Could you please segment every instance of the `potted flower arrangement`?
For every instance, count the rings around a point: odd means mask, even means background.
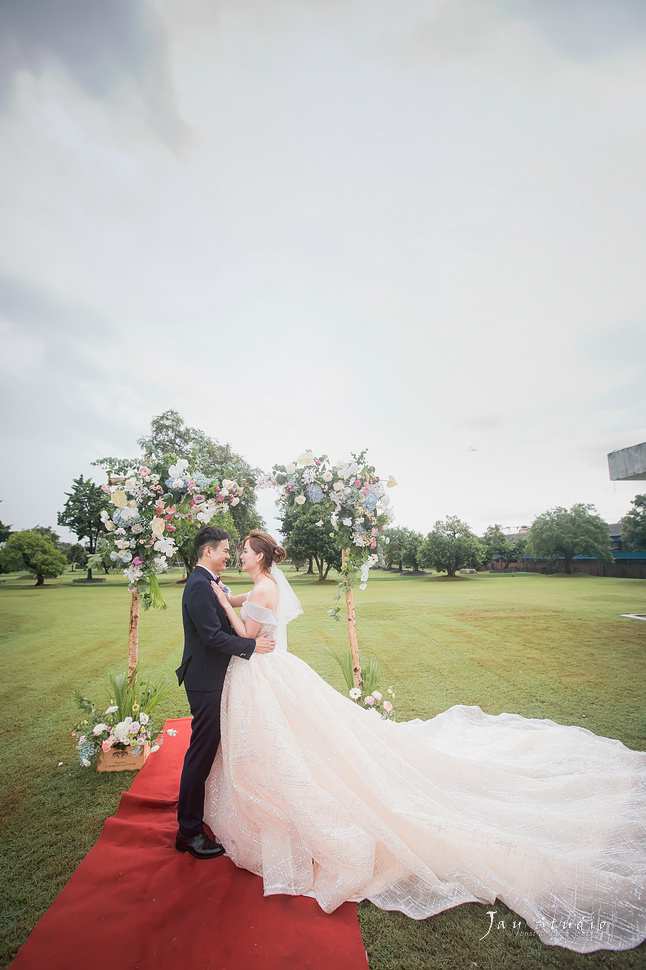
[[[83,715],[72,732],[79,755],[80,764],[84,767],[90,767],[95,758],[97,771],[112,771],[135,770],[141,767],[150,753],[154,752],[162,742],[162,732],[155,730],[151,712],[170,693],[171,685],[159,687],[144,682],[136,683],[136,676],[129,680],[127,671],[117,675],[110,674],[111,690],[108,706],[99,708],[77,691],[75,697]]]

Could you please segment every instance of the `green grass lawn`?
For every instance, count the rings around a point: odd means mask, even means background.
[[[582,726],[638,749],[646,749],[646,725],[643,697],[646,669],[646,622],[623,618],[622,613],[646,612],[645,581],[581,576],[479,575],[453,579],[373,571],[367,590],[356,594],[360,646],[365,655],[379,658],[383,671],[382,687],[393,686],[398,720],[431,716],[455,704],[475,704],[492,714],[508,711]],[[79,767],[69,730],[78,717],[72,693],[76,687],[99,704],[105,699],[108,672],[126,668],[129,595],[121,577],[110,577],[104,585],[85,586],[71,583],[78,574],[68,573],[38,590],[29,579],[9,575],[0,586],[0,741],[2,745],[2,967],[6,965],[98,837],[105,818],[116,811],[121,792],[133,779],[129,774],[100,774]],[[579,955],[544,945],[499,904],[495,908],[505,925],[480,942],[488,927],[487,906],[466,905],[419,923],[364,903],[359,906],[360,923],[372,970],[450,970],[474,967],[489,970],[548,967],[646,968],[646,945],[628,953]],[[290,648],[336,687],[342,688],[341,672],[323,648],[346,645],[346,624],[328,618],[335,581],[320,583],[294,572],[290,574],[306,613],[290,626]],[[182,654],[179,573],[161,578],[167,611],[141,613],[140,660],[142,676],[155,681],[171,679]],[[159,719],[189,714],[184,691],[177,689],[161,704]],[[236,592],[248,588],[248,580],[233,574],[227,580]]]

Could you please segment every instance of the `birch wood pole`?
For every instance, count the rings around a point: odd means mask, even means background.
[[[138,663],[138,637],[139,615],[139,605],[138,589],[133,589],[131,596],[130,614],[129,625],[128,657],[128,682],[131,682]]]
[[[362,674],[358,648],[353,590],[349,587],[346,593],[346,598],[348,617],[348,629],[353,668],[353,678],[355,687],[362,689]],[[342,552],[342,562],[344,566],[348,555],[348,551],[344,549]]]

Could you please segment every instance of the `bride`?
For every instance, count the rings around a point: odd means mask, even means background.
[[[392,722],[351,702],[322,680],[307,664],[287,652],[286,625],[303,610],[278,565],[285,553],[268,534],[255,530],[245,539],[241,565],[255,583],[249,594],[228,598],[217,584],[212,585],[237,633],[251,638],[270,630],[277,644],[273,654],[230,660],[223,691],[221,714],[222,741],[207,784],[204,818],[236,865],[263,876],[265,894],[312,895],[327,913],[346,901],[370,900],[379,907],[422,919],[465,902],[503,902],[533,928],[543,942],[582,952],[629,949],[646,938],[646,755],[580,728],[506,714],[491,717],[476,707],[456,706],[428,721]]]

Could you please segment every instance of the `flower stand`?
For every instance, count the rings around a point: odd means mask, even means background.
[[[126,749],[111,748],[108,752],[99,751],[97,758],[97,764],[96,768],[97,772],[107,772],[132,771],[140,769],[144,764],[150,752],[150,746],[146,743],[140,753],[134,758],[130,750]]]

